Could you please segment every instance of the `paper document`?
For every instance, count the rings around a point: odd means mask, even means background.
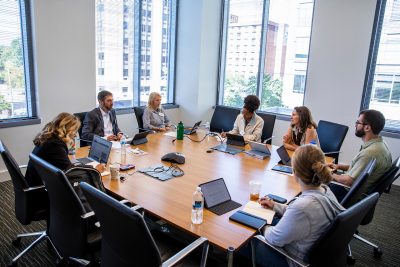
[[[264,208],[257,202],[253,201],[250,201],[244,206],[243,211],[245,212],[253,215],[266,220],[269,223],[271,223],[275,214],[275,213],[273,210]]]
[[[177,134],[175,131],[172,131],[164,133],[165,136],[170,136],[176,138]]]

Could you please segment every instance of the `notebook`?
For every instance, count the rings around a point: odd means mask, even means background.
[[[267,146],[265,144],[251,141],[249,141],[249,144],[251,148],[251,150],[244,152],[249,155],[257,158],[264,159],[272,155],[271,154],[271,153]]]
[[[267,224],[272,222],[275,212],[269,209],[264,208],[257,202],[253,201],[249,201],[243,208],[243,210],[240,210],[234,213],[229,219],[245,225],[255,229],[259,230]]]
[[[221,178],[205,183],[199,185],[203,194],[205,202],[205,207],[212,212],[218,215],[222,215],[241,206],[241,204],[236,202],[232,200],[223,178]]]
[[[93,162],[99,163],[103,163],[107,164],[108,160],[112,146],[112,142],[108,141],[103,138],[99,136],[95,135],[92,142],[92,147],[91,145],[88,157],[82,158],[76,160],[82,164],[87,164]]]
[[[196,133],[196,132],[200,125],[202,121],[201,120],[197,122],[196,122],[193,127],[185,129],[184,130],[184,134],[189,135]]]

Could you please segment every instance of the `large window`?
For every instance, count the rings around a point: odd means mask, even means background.
[[[32,52],[30,12],[29,1],[17,0],[7,1],[9,0],[0,0],[0,127],[5,127],[11,122],[16,122],[36,117],[36,111],[33,75],[33,65]]]
[[[174,73],[174,60],[176,9],[176,0],[123,0],[119,1],[111,0],[96,0],[96,46],[97,92],[103,90],[111,91],[114,96],[114,107],[118,109],[130,108],[139,105],[145,105],[151,92],[159,92],[162,96],[162,103],[173,103]]]
[[[365,109],[369,108],[379,110],[385,115],[386,121],[385,130],[389,132],[395,132],[400,133],[400,41],[400,0],[385,0],[378,1],[377,5],[373,39],[370,51],[370,58],[365,87],[365,92],[361,108]]]
[[[311,29],[314,1],[298,0],[225,0],[224,9],[224,25],[221,64],[221,71],[219,87],[219,104],[237,107],[242,107],[244,97],[249,94],[257,94],[261,100],[261,110],[282,114],[290,114],[293,107],[303,104],[308,61]]]

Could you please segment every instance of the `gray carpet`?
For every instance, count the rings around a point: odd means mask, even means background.
[[[379,201],[373,222],[367,226],[363,226],[359,228],[361,235],[374,242],[380,245],[384,253],[381,260],[374,259],[372,249],[364,244],[356,240],[352,241],[351,246],[355,257],[357,261],[355,266],[400,266],[400,246],[399,242],[400,238],[400,186],[393,186],[390,194],[383,194]],[[38,231],[45,229],[45,224],[36,222],[28,226],[23,226],[15,219],[14,210],[14,202],[12,184],[10,181],[0,183],[0,266],[7,266],[11,258],[15,256],[33,240],[33,238],[24,238],[19,248],[14,247],[11,242],[18,233]],[[54,266],[54,258],[48,250],[44,241],[19,260],[18,266]],[[214,253],[214,257],[211,257],[208,266],[224,266],[224,259],[219,260],[214,258],[219,256],[224,257],[224,253]],[[250,263],[241,262],[240,265],[245,266]],[[191,264],[183,264],[187,266]]]

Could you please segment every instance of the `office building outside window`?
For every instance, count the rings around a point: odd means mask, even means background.
[[[107,90],[112,92],[114,96],[114,107],[118,109],[124,109],[140,105],[146,105],[150,93],[156,91],[162,95],[162,103],[173,103],[173,83],[174,53],[175,38],[176,0],[144,0],[140,1],[130,0],[117,1],[109,0],[96,0],[96,25],[97,81],[97,92],[101,90]]]
[[[364,96],[361,109],[375,109],[381,111],[384,115],[386,119],[385,131],[389,132],[400,133],[400,38],[400,0],[388,0],[386,1],[378,1],[377,6],[373,39],[372,45],[370,49],[370,58],[365,85]]]
[[[19,0],[21,1],[12,1],[0,0],[0,127],[13,126],[12,123],[22,122],[28,118],[37,118],[36,109],[33,75],[33,63],[31,23],[29,1]]]
[[[221,59],[221,71],[219,87],[219,104],[237,107],[242,107],[244,97],[249,94],[255,94],[259,96],[261,101],[260,109],[269,112],[289,115],[293,107],[303,104],[306,78],[314,1],[294,0],[225,0],[224,9],[224,16],[223,51]]]

